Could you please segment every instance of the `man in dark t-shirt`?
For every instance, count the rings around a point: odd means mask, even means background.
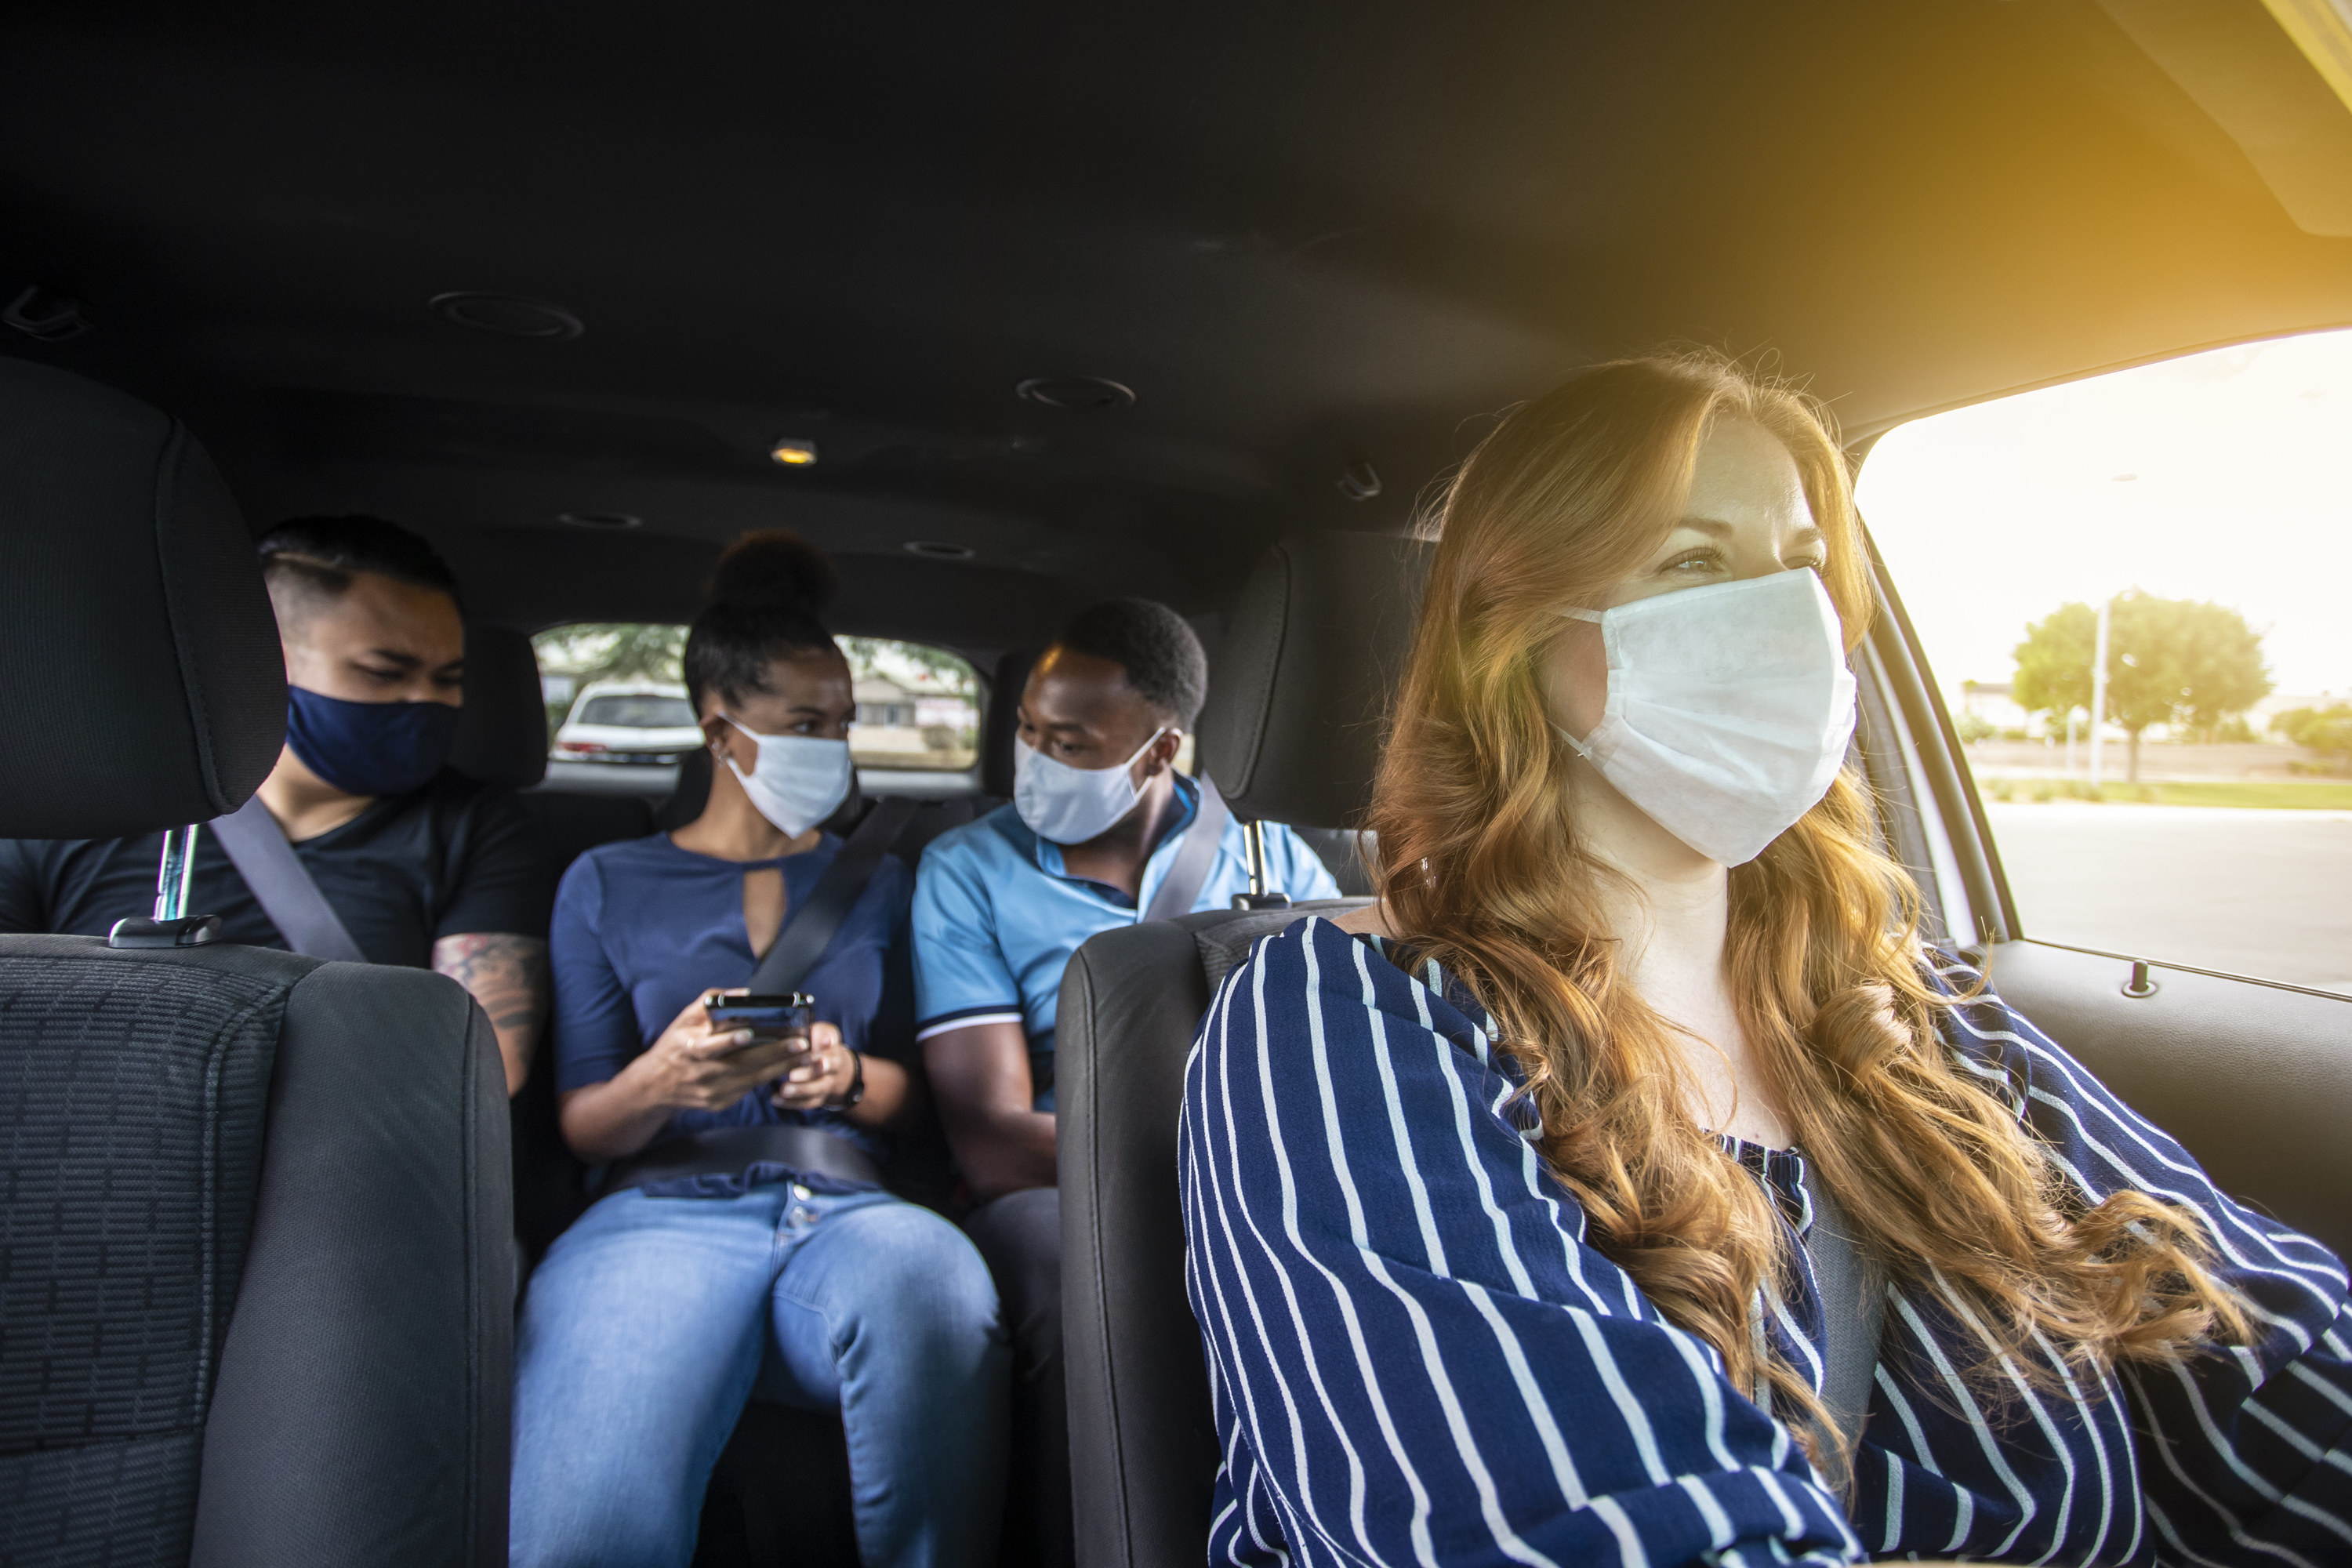
[[[552,881],[511,791],[474,782],[446,767],[462,695],[464,637],[454,575],[423,539],[380,519],[304,519],[276,529],[259,545],[287,662],[289,702],[286,749],[257,795],[354,942],[372,963],[432,968],[463,983],[482,1005],[499,1037],[510,1094],[525,1079],[548,1007],[546,935]],[[104,934],[123,916],[147,914],[152,905],[162,834],[108,840],[0,840],[0,931]],[[188,910],[223,916],[222,941],[282,948],[288,945],[212,833],[199,833]]]
[[[351,820],[291,847],[363,953],[373,963],[436,969],[436,943],[474,932],[544,932],[548,904],[545,872],[512,794],[445,769],[421,790],[370,803]],[[0,930],[104,935],[125,914],[144,914],[153,900],[163,835],[105,840],[0,840]],[[199,834],[189,910],[224,917],[220,941],[282,948],[286,943],[212,834]]]

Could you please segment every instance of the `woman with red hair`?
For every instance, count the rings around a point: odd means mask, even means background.
[[[1382,900],[1358,917],[1302,921],[1265,942],[1220,989],[1188,1068],[1182,1153],[1192,1301],[1208,1349],[1223,1454],[1210,1559],[1238,1563],[1831,1562],[1918,1554],[2040,1562],[2344,1562],[2352,1552],[2352,1398],[2343,1266],[2321,1246],[2223,1196],[2177,1143],[2134,1114],[1957,959],[1923,945],[1916,888],[1877,847],[1870,801],[1846,763],[1869,595],[1844,458],[1814,405],[1711,358],[1606,363],[1512,414],[1454,481],[1374,804]]]

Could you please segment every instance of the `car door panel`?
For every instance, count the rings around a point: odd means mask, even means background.
[[[2352,999],[2153,963],[2144,969],[2151,994],[2127,995],[2136,971],[2133,960],[2029,941],[2000,943],[1985,952],[1985,968],[2000,997],[2074,1056],[2118,1097],[2185,1145],[2221,1189],[2322,1242],[2343,1258],[2352,1247]]]

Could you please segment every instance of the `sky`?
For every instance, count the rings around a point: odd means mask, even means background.
[[[1929,416],[1888,432],[1869,454],[1858,483],[1858,501],[1941,681],[1955,697],[1961,680],[2008,682],[2026,626],[2064,603],[2137,587],[2162,596],[2210,600],[2241,611],[2258,632],[2279,694],[2352,696],[2352,330],[2209,352]]]

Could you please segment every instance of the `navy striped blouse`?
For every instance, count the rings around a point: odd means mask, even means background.
[[[1784,1425],[1728,1381],[1710,1347],[1668,1323],[1624,1273],[1587,1245],[1581,1209],[1541,1168],[1486,1015],[1433,966],[1416,977],[1327,921],[1308,919],[1265,941],[1218,992],[1188,1063],[1181,1149],[1190,1296],[1205,1340],[1223,1457],[1208,1554],[1212,1563],[1826,1563],[1901,1553],[2066,1563],[2352,1563],[2352,1363],[2344,1267],[2322,1247],[2220,1194],[2188,1154],[1990,994],[1947,1015],[1947,1045],[2025,1119],[2089,1201],[2130,1187],[2197,1209],[2217,1237],[2223,1272],[2252,1301],[2256,1342],[2160,1366],[2065,1380],[2059,1394],[2008,1368],[2012,1396],[1985,1401],[1956,1374],[1975,1320],[1946,1289],[1889,1289],[1849,1516]],[[1763,1331],[1819,1386],[1823,1312],[1808,1265],[1789,1300],[1759,1303]],[[1801,1232],[1810,1220],[1800,1153],[1726,1142]],[[1941,983],[1962,987],[1970,972],[1939,956]]]

